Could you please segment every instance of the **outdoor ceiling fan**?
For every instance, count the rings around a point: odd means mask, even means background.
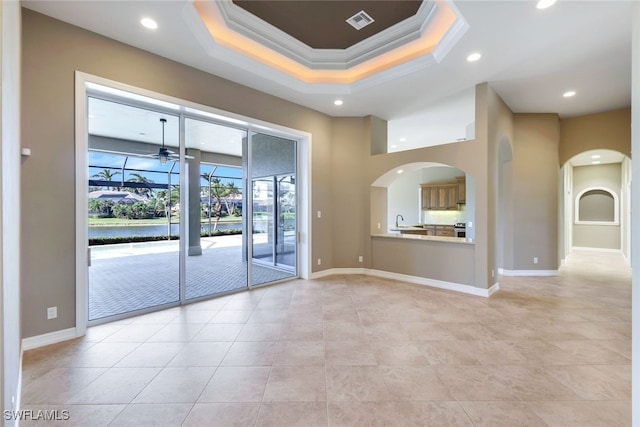
[[[168,160],[175,161],[179,160],[180,155],[165,147],[165,125],[167,121],[165,118],[160,118],[160,122],[162,123],[162,146],[157,153],[149,156],[160,160],[160,162],[162,165],[166,164]],[[194,157],[189,155],[185,155],[185,159],[193,159]]]

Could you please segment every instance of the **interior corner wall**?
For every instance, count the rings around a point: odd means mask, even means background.
[[[515,126],[513,150],[514,158],[514,215],[519,226],[515,228],[514,270],[555,270],[559,269],[558,244],[558,184],[559,174],[558,148],[560,133],[560,123],[557,114],[515,114],[514,119]],[[534,263],[534,258],[538,258],[538,264]]]
[[[75,246],[75,179],[74,156],[75,72],[78,71],[263,121],[311,133],[311,210],[329,212],[334,204],[332,197],[331,117],[318,112],[107,38],[29,10],[22,9],[22,82],[21,131],[24,146],[32,149],[32,155],[22,165],[21,234],[27,237],[22,240],[22,337],[30,337],[75,327],[75,255],[77,250],[85,250]],[[333,257],[333,230],[330,214],[318,219],[314,214],[311,224],[311,257],[330,261]],[[46,307],[58,306],[58,319],[46,320]],[[312,268],[317,271],[328,267],[314,262]]]
[[[332,133],[332,167],[331,172],[333,199],[330,212],[333,220],[333,257],[331,265],[334,268],[351,268],[364,265],[358,263],[358,256],[364,256],[368,263],[368,256],[364,253],[368,247],[365,243],[370,231],[370,190],[364,179],[364,175],[356,159],[364,159],[368,157],[371,149],[370,138],[375,129],[370,129],[368,121],[364,118],[334,118]]]
[[[625,108],[612,111],[562,119],[560,123],[559,165],[563,165],[574,156],[585,151],[600,149],[607,149],[617,151],[629,157],[631,156],[631,108]]]
[[[20,313],[20,241],[19,226],[21,221],[20,208],[20,167],[21,161],[20,128],[20,29],[21,13],[19,1],[1,1],[0,6],[0,171],[0,250],[2,254],[0,261],[0,395],[3,412],[1,424],[8,426],[17,425],[18,421],[13,418],[7,419],[5,411],[18,410],[20,403],[21,342]]]

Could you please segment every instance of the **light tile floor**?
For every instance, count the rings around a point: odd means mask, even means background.
[[[405,426],[631,426],[631,287],[630,270],[616,254],[583,252],[572,254],[558,277],[501,278],[501,291],[487,299],[366,276],[334,276],[321,280],[289,282],[90,328],[86,337],[24,353],[22,408],[27,409],[67,409],[71,420],[57,423],[66,426]],[[56,424],[23,422],[23,426]]]

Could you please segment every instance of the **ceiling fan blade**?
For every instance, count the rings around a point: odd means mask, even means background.
[[[175,153],[171,153],[167,155],[173,159],[179,159],[179,154]],[[194,159],[194,156],[189,155],[185,155],[185,159]]]

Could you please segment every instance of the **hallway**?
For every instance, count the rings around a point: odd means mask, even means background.
[[[501,277],[501,290],[488,299],[361,275],[333,276],[318,280],[296,280],[90,328],[86,337],[26,352],[24,358],[22,407],[26,409],[68,409],[71,419],[59,425],[96,426],[156,425],[165,426],[295,426],[430,425],[445,426],[631,426],[631,272],[620,254],[582,251],[570,254],[558,277]],[[23,421],[21,425],[55,425]]]

